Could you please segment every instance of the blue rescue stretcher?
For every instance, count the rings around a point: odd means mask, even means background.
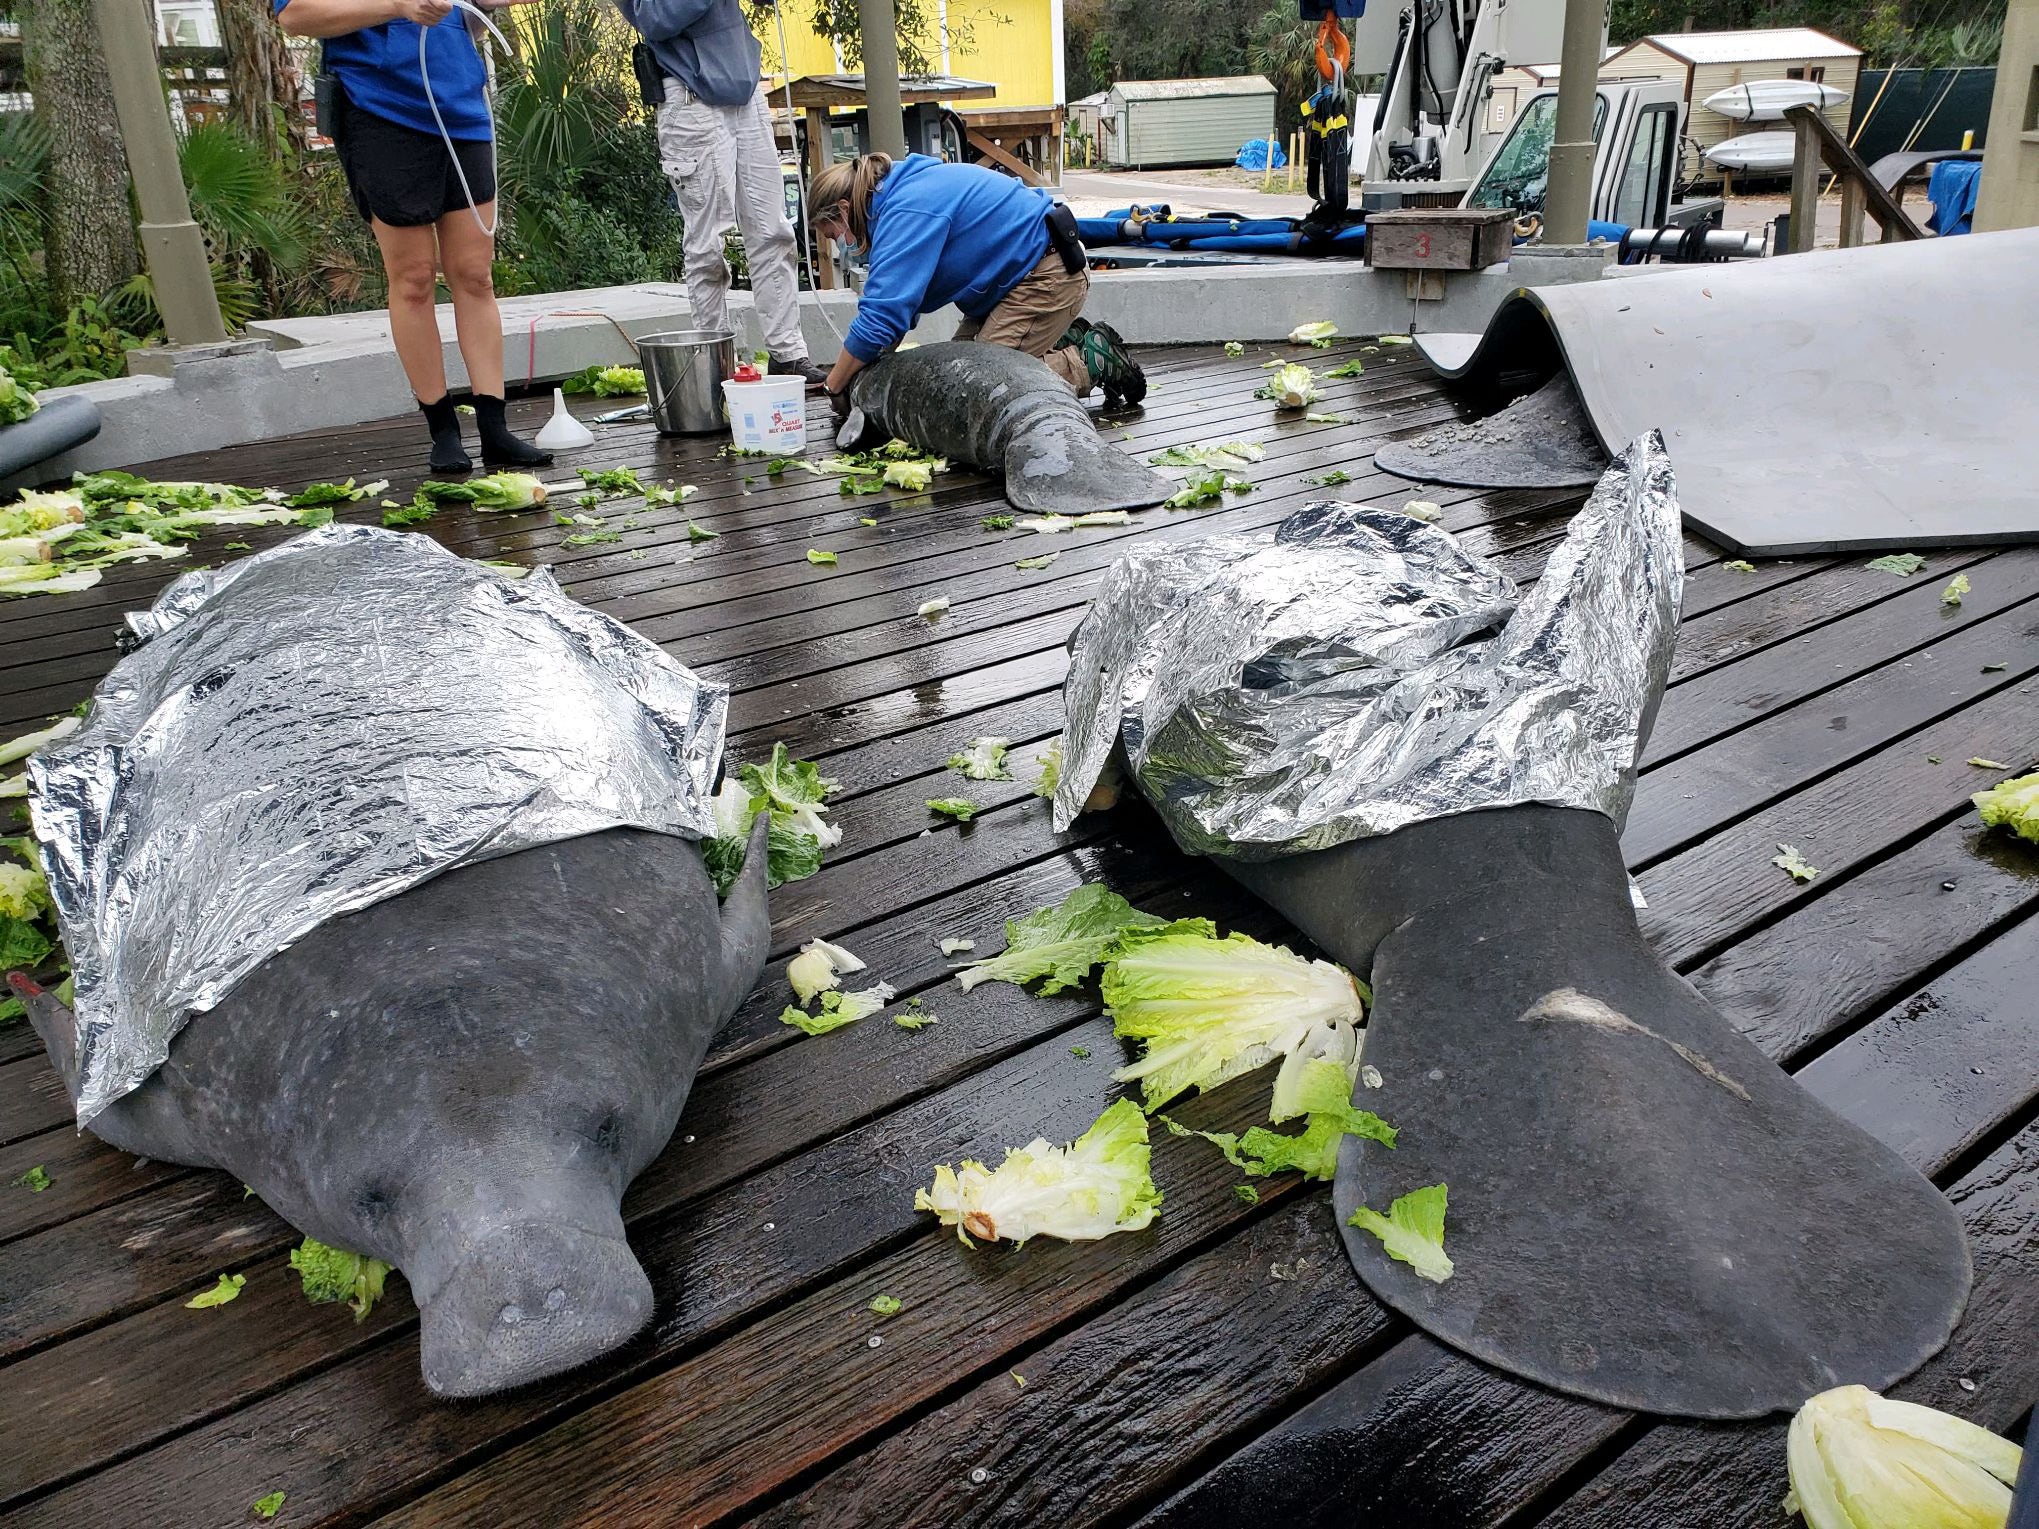
[[[1286,218],[1254,218],[1216,213],[1176,219],[1165,205],[1111,210],[1102,216],[1076,219],[1079,236],[1088,249],[1139,246],[1188,252],[1363,257],[1367,228],[1362,222],[1329,229],[1313,226],[1305,220]],[[1595,220],[1589,224],[1587,237],[1619,245],[1629,226]]]

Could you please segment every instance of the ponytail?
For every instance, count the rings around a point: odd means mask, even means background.
[[[813,177],[809,189],[809,210],[833,208],[838,202],[847,202],[849,228],[858,246],[868,249],[870,244],[869,217],[870,204],[876,190],[891,168],[894,161],[883,152],[863,154],[850,161],[831,164]]]

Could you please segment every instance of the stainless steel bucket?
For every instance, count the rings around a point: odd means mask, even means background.
[[[728,332],[678,331],[642,336],[637,342],[639,361],[645,373],[650,412],[660,434],[699,434],[720,433],[725,427],[724,402],[720,384],[734,371],[734,335]]]

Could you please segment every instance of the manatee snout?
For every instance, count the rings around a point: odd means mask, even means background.
[[[487,1236],[454,1269],[421,1311],[422,1369],[431,1391],[446,1397],[477,1397],[519,1386],[577,1367],[619,1346],[650,1323],[655,1302],[649,1280],[622,1237],[555,1223],[526,1222],[507,1225]]]

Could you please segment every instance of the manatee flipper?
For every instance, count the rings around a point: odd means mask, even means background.
[[[158,1077],[116,1100],[92,1118],[89,1130],[109,1145],[140,1157],[199,1166],[212,1166],[212,1160],[193,1143],[189,1126]],[[32,1027],[42,1041],[53,1066],[74,1102],[77,1096],[75,1016],[70,1008],[50,992],[20,972],[9,974],[8,983],[23,1003]]]
[[[876,442],[867,441],[866,436],[873,434],[863,408],[853,406],[837,430],[836,441],[838,449],[848,451],[863,449]]]
[[[767,895],[769,813],[760,812],[754,824],[747,844],[743,868],[720,909],[721,954],[718,1014],[725,1018],[734,1011],[761,979],[769,953],[770,928]]]
[[[1943,1347],[1964,1306],[1972,1269],[1958,1218],[1944,1196],[1896,1154],[1822,1105],[1655,957],[1633,919],[1615,825],[1597,812],[1524,805],[1439,818],[1323,852],[1225,867],[1354,971],[1372,970],[1375,998],[1362,1055],[1381,1081],[1356,1099],[1400,1128],[1396,1147],[1346,1137],[1333,1196],[1350,1257],[1373,1293],[1442,1341],[1515,1374],[1604,1403],[1659,1413],[1725,1419],[1791,1410],[1816,1391],[1854,1381],[1882,1390]],[[1373,1234],[1343,1225],[1359,1204],[1384,1212],[1398,1196],[1441,1181],[1449,1186],[1444,1245],[1456,1272],[1439,1284],[1390,1259]]]

